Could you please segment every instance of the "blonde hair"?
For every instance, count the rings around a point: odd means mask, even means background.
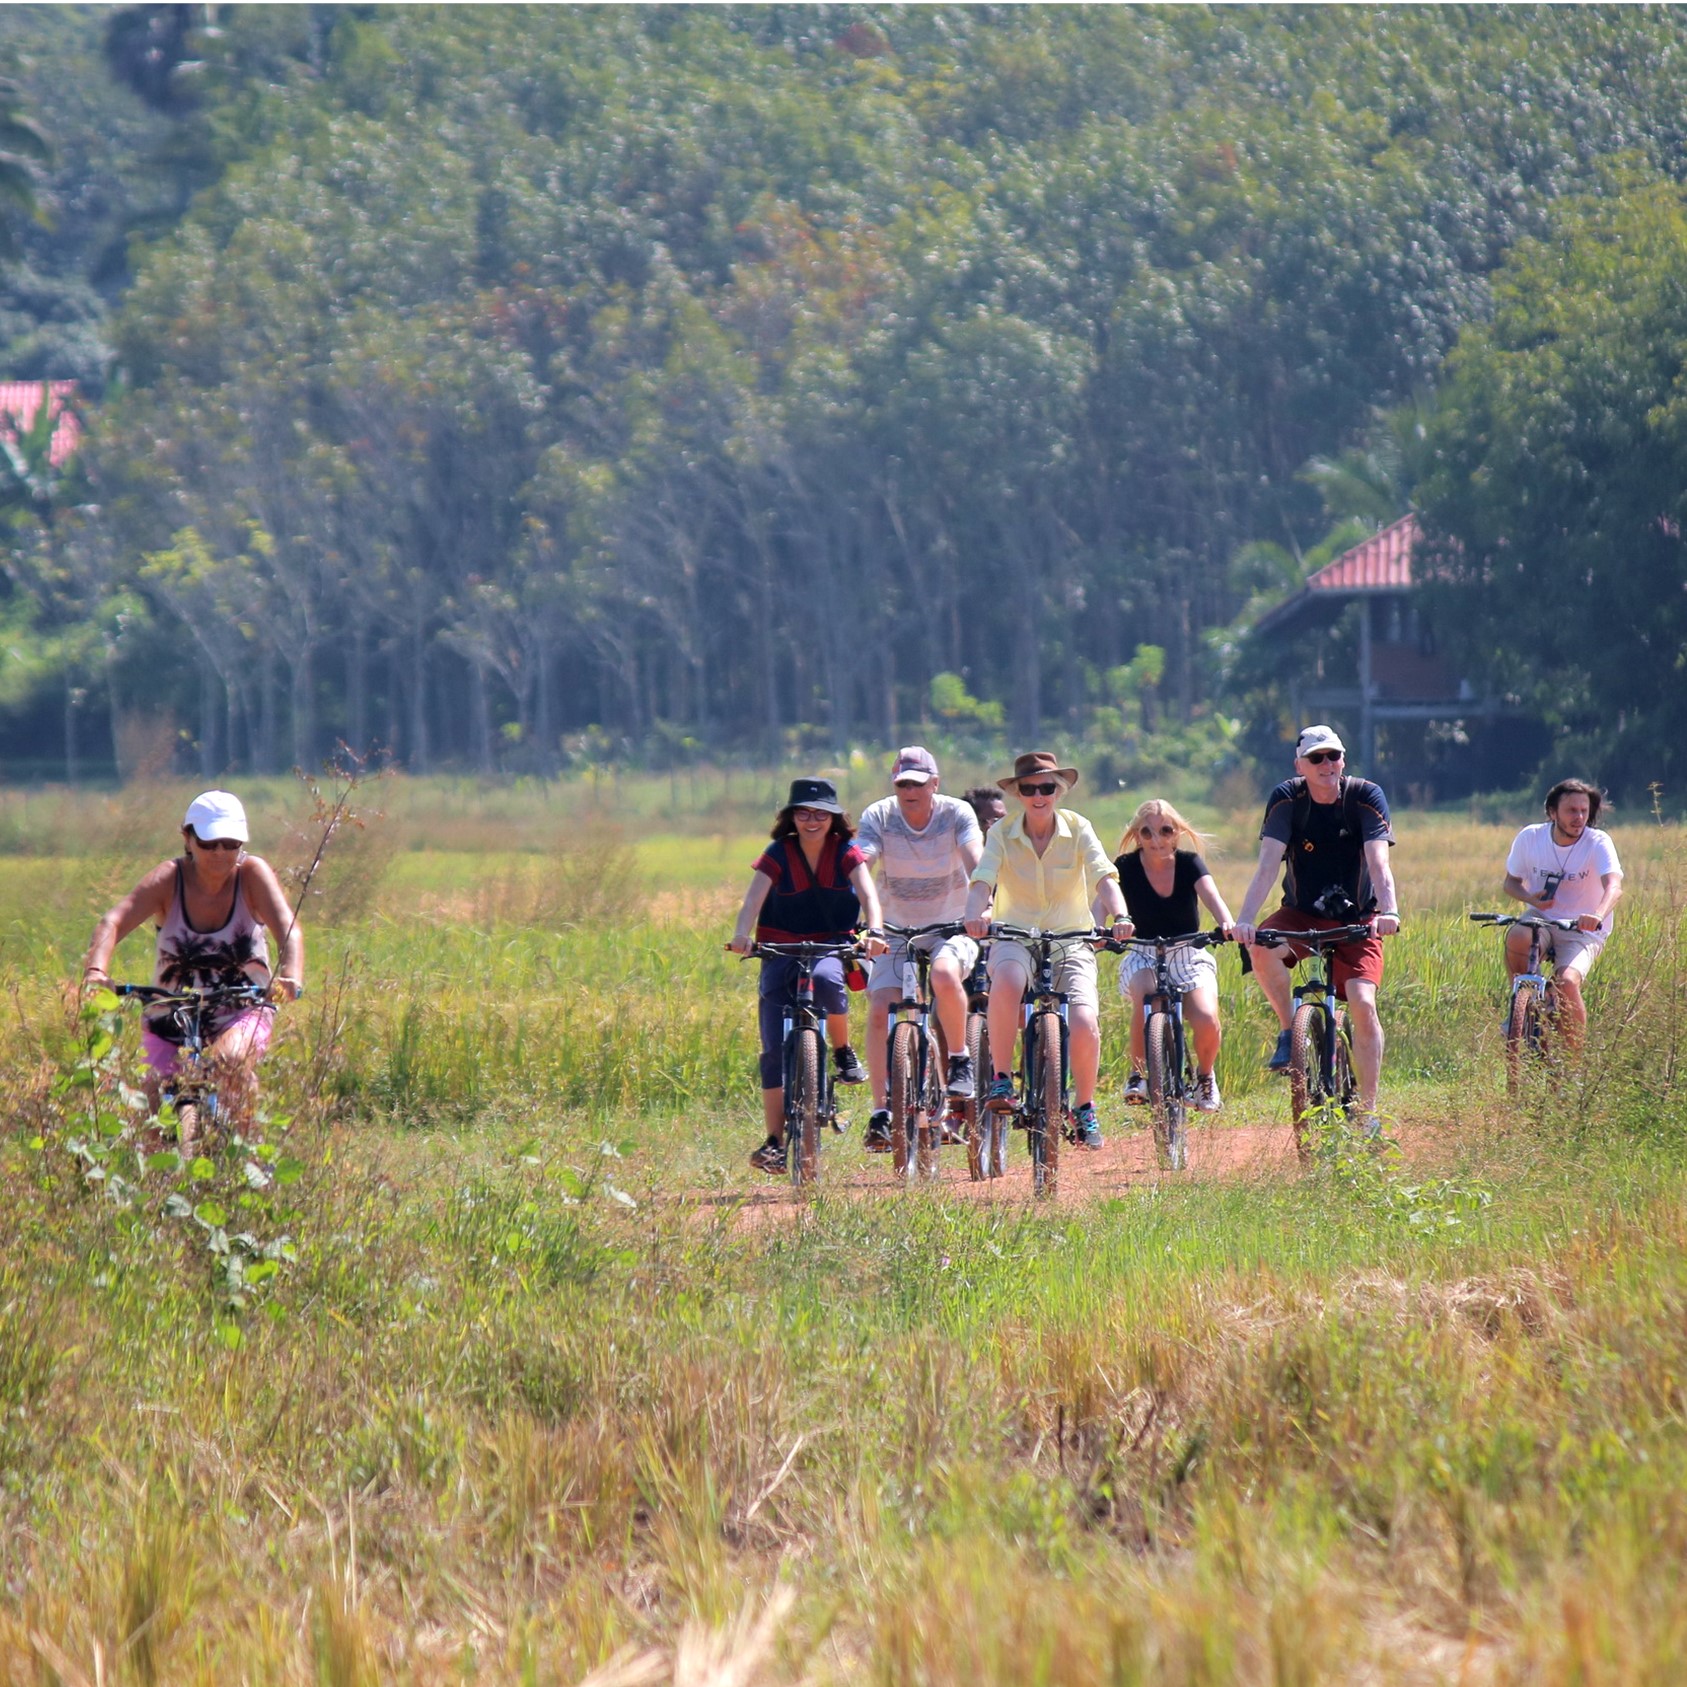
[[[1174,848],[1186,837],[1189,841],[1189,847],[1198,850],[1208,841],[1205,835],[1199,832],[1169,803],[1160,799],[1148,799],[1140,804],[1120,840],[1117,852],[1121,854],[1140,849],[1140,829],[1147,820],[1156,815],[1162,816],[1175,828],[1178,835],[1174,840]]]

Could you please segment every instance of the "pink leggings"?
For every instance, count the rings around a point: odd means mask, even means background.
[[[238,1060],[256,1060],[265,1053],[272,1036],[274,1011],[266,1007],[248,1009],[231,1021],[215,1039],[221,1053]],[[167,1078],[176,1074],[181,1064],[181,1048],[159,1036],[148,1027],[142,1026],[143,1055],[149,1068],[158,1078]]]

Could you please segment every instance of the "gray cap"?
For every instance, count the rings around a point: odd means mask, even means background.
[[[893,770],[893,784],[924,784],[939,776],[938,765],[929,751],[921,745],[903,747],[898,753]]]

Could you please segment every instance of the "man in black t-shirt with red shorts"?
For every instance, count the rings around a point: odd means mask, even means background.
[[[1344,776],[1345,752],[1339,736],[1326,724],[1303,729],[1296,743],[1295,777],[1276,785],[1267,800],[1258,865],[1243,900],[1235,928],[1282,1029],[1267,1068],[1285,1073],[1290,1065],[1291,968],[1309,952],[1291,945],[1270,949],[1254,942],[1258,930],[1293,932],[1334,928],[1372,918],[1372,936],[1340,946],[1332,955],[1332,977],[1338,996],[1348,1003],[1360,1107],[1367,1127],[1373,1127],[1384,1042],[1375,995],[1383,974],[1382,938],[1399,930],[1398,904],[1388,856],[1393,839],[1386,797],[1374,782]],[[1283,870],[1283,905],[1256,926],[1255,921],[1281,866]]]

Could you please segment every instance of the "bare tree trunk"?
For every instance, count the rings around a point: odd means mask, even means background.
[[[314,766],[316,758],[316,740],[313,647],[307,643],[300,650],[291,663],[291,711],[293,762],[296,767],[309,772]]]
[[[429,746],[427,728],[427,644],[421,633],[417,632],[412,638],[410,684],[409,688],[410,724],[407,763],[412,772],[420,774],[429,771]]]
[[[258,742],[255,755],[256,771],[268,774],[276,772],[276,746],[278,722],[278,686],[273,648],[265,645],[260,664],[260,708],[258,730]]]
[[[217,677],[209,663],[201,662],[200,670],[200,773],[208,780],[214,778],[219,769],[216,753],[215,737],[217,722]]]
[[[367,711],[367,682],[368,648],[366,626],[360,614],[353,623],[347,671],[347,741],[353,752],[359,755],[368,754]]]
[[[484,665],[477,661],[470,661],[469,667],[471,752],[477,772],[487,776],[494,771],[490,710]]]
[[[72,673],[67,669],[65,679],[64,746],[65,756],[65,781],[68,787],[77,784],[79,772],[77,749],[76,714],[82,695],[81,689],[74,685]]]

